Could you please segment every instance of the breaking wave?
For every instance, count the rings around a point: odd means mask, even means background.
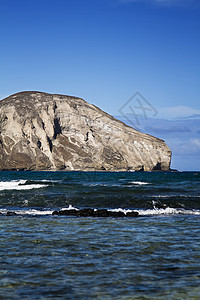
[[[134,212],[138,212],[139,216],[153,216],[166,215],[164,216],[171,215],[200,215],[200,210],[190,209],[192,210],[186,209],[181,209],[166,207],[167,208],[155,209],[157,208],[151,209],[133,209],[135,210],[119,208],[113,209],[108,209],[108,211],[115,212],[122,212],[126,215],[127,213]],[[54,210],[52,209],[38,210],[40,209],[22,209],[16,210],[0,209],[0,213],[4,215],[11,213],[21,216],[49,216],[53,214]],[[80,209],[69,204],[69,206],[68,207],[64,207],[59,210],[74,210],[78,211]],[[93,209],[96,210],[98,209]]]
[[[46,185],[44,184],[36,183],[32,183],[27,180],[13,180],[11,181],[1,181],[0,184],[0,191],[9,190],[25,190],[36,189],[46,187]]]

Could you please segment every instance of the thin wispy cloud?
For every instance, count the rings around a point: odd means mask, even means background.
[[[133,3],[138,3],[140,2],[153,4],[161,6],[191,6],[195,5],[195,6],[200,4],[200,1],[198,0],[118,0],[118,2],[122,4]]]
[[[188,106],[177,106],[173,107],[169,107],[159,108],[159,117],[167,119],[177,118],[186,117],[194,115],[200,115],[200,109],[196,109]]]
[[[195,156],[200,156],[200,139],[194,138],[191,139],[183,141],[171,141],[170,145],[173,149],[174,154],[180,156],[190,156],[188,157]]]

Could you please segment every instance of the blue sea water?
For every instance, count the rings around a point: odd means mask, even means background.
[[[19,172],[0,172],[0,299],[152,299],[200,299],[200,172]],[[72,207],[77,209],[86,208],[104,208],[115,211],[137,211],[140,215],[135,218],[106,218],[59,216],[51,215],[54,210],[68,209]]]

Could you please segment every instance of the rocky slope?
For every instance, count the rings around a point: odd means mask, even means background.
[[[20,92],[0,101],[0,170],[107,170],[111,171],[118,170],[142,170],[146,171],[157,170],[170,170],[171,152],[164,141],[149,135],[140,132],[128,126],[112,117],[95,106],[88,103],[82,99],[63,95],[49,94],[38,92]]]

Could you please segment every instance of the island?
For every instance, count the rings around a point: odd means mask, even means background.
[[[32,91],[23,91],[10,96],[0,101],[0,170],[31,170],[38,171],[47,170],[86,171],[152,171],[156,170],[165,171],[170,171],[171,155],[171,151],[163,140],[141,132],[116,119],[104,111],[80,98],[71,96]]]

